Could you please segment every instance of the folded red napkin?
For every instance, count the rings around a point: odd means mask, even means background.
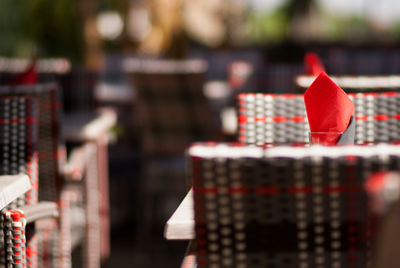
[[[308,75],[318,76],[321,72],[325,72],[325,69],[322,63],[322,62],[317,54],[312,52],[307,52],[309,53],[306,53],[304,58],[305,74]]]
[[[334,132],[345,133],[349,126],[354,120],[354,105],[345,92],[330,79],[327,74],[322,72],[315,80],[307,90],[304,96],[305,105],[309,124],[311,132]],[[337,141],[340,136],[330,138],[326,137],[326,141],[322,141],[322,143],[330,145],[336,144]]]
[[[12,80],[10,84],[13,85],[32,85],[38,83],[38,79],[36,63],[37,62],[36,58],[34,58],[31,63],[24,72],[18,75]]]

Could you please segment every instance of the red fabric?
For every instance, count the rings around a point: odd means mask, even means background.
[[[36,63],[36,59],[35,58],[25,71],[17,76],[12,80],[10,84],[13,85],[32,85],[38,83],[38,79]]]
[[[322,62],[317,54],[312,52],[307,52],[304,58],[305,74],[308,75],[318,76],[320,73],[325,72],[325,69],[322,63]]]
[[[310,134],[311,144],[330,145],[336,145],[341,135],[342,134],[338,132],[326,133],[318,133],[320,132],[315,133],[311,132]]]
[[[304,96],[305,105],[311,132],[344,132],[347,128],[354,113],[354,105],[345,92],[330,79],[327,74],[322,72],[315,80],[307,90]]]

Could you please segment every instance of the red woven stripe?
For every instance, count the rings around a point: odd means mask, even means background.
[[[273,116],[273,121],[276,122],[280,122],[278,123],[285,122],[287,121],[287,117],[283,116],[275,116],[274,118]]]
[[[0,119],[0,124],[5,124],[9,123],[13,124],[22,123],[32,124],[37,122],[38,121],[34,118],[32,117],[29,117],[25,118],[16,118],[4,119]]]
[[[378,121],[385,121],[389,120],[389,116],[385,114],[382,114],[374,116],[374,119]]]
[[[290,120],[296,122],[305,122],[305,116],[295,116],[290,119]]]
[[[249,121],[260,122],[268,122],[270,119],[275,122],[281,123],[285,122],[289,120],[296,122],[305,122],[306,119],[305,116],[294,116],[289,119],[288,117],[284,116],[277,116],[270,118],[272,117],[259,116],[250,118],[244,115],[240,115],[238,118],[239,125],[240,124],[245,124],[249,122]],[[248,120],[251,119],[253,120]]]
[[[382,94],[383,96],[394,97],[398,95],[398,92],[383,92]]]
[[[14,211],[9,211],[14,222],[16,222],[20,221],[20,219],[24,217],[24,213],[20,211],[16,210],[12,210]]]
[[[376,97],[380,94],[379,93],[373,92],[370,92],[362,94],[365,96],[371,96]]]
[[[355,119],[361,121],[367,121],[368,119],[369,118],[365,115],[361,115],[363,116],[356,116]]]
[[[280,190],[279,187],[256,187],[254,190],[255,193],[265,195],[271,195],[279,193]]]
[[[267,118],[265,117],[255,117],[254,120],[256,122],[266,122],[267,120]]]
[[[246,118],[248,117],[244,115],[240,115],[238,118],[239,123],[247,123],[248,118]]]
[[[355,98],[357,95],[357,93],[347,93],[348,96]]]
[[[279,97],[288,98],[294,98],[297,96],[294,94],[282,94],[278,96],[281,96]]]

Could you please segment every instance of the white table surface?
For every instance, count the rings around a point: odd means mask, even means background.
[[[0,209],[2,209],[17,198],[22,195],[30,189],[31,189],[31,186],[29,178],[26,174],[20,174],[16,175],[6,175],[0,176]]]
[[[190,240],[195,238],[194,226],[195,226],[194,216],[193,209],[193,193],[191,189],[185,197],[177,209],[170,218],[167,222],[165,228],[164,233],[164,237],[168,240]]]
[[[393,88],[400,88],[400,75],[375,76],[369,75],[371,76],[330,76],[331,79],[341,87],[348,88],[362,89],[375,88],[384,88],[388,89]],[[296,82],[297,86],[304,88],[308,88],[312,83],[315,80],[316,76],[299,75],[301,76],[296,77]]]

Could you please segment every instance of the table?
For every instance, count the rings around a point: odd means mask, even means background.
[[[29,178],[26,174],[19,174],[15,175],[6,175],[0,176],[0,209],[2,209],[17,198],[22,195],[26,192],[31,189],[31,186]]]
[[[164,233],[164,237],[168,240],[190,240],[195,238],[195,234],[194,229],[195,223],[193,209],[193,190],[191,189],[185,197],[177,209],[170,218],[167,222],[165,228]]]

